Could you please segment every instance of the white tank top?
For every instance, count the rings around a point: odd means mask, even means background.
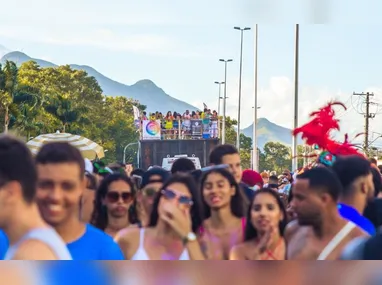
[[[39,228],[30,231],[21,238],[18,242],[11,246],[9,248],[3,260],[12,260],[14,256],[23,242],[27,240],[37,240],[42,242],[46,244],[53,252],[59,260],[72,260],[71,255],[65,243],[62,239],[56,232],[54,229],[48,228]]]
[[[326,260],[326,259],[337,247],[347,236],[356,226],[354,223],[349,221],[333,238],[327,245],[323,250],[317,259],[318,260]]]
[[[145,230],[146,229],[142,228],[140,230],[140,235],[139,246],[133,257],[132,256],[131,260],[150,260],[144,248],[144,234]],[[184,250],[181,255],[180,254],[179,260],[190,260],[189,255],[187,249],[184,249]]]

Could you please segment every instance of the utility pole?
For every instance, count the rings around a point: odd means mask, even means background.
[[[241,102],[242,84],[242,80],[243,52],[243,47],[244,31],[247,31],[252,29],[249,27],[242,28],[240,27],[234,27],[235,30],[239,30],[241,32],[241,36],[240,55],[240,66],[239,85],[239,92],[238,111],[238,118],[237,129],[238,127],[237,136],[236,146],[238,150],[239,152],[240,150],[240,143],[241,123]]]
[[[227,91],[227,63],[234,61],[231,59],[226,59],[228,60],[223,59],[219,59],[219,61],[224,63],[225,65],[225,76],[224,83],[225,81],[224,88],[223,107],[223,113],[222,132],[222,141],[221,139],[222,144],[225,144],[226,136],[226,129],[225,131],[226,125],[226,109]]]
[[[255,40],[254,44],[255,48],[254,53],[254,105],[253,132],[253,139],[252,144],[253,142],[252,153],[252,169],[256,171],[259,171],[259,159],[257,133],[257,128],[258,106],[258,24],[256,24],[255,27]]]
[[[299,103],[298,105],[299,91],[299,33],[299,24],[296,24],[295,29],[295,55],[294,80],[294,128],[295,130],[298,126],[298,111]],[[292,146],[292,171],[296,171],[298,168],[298,155],[297,151],[298,141],[297,135],[293,137]]]
[[[363,145],[365,155],[368,156],[369,156],[369,119],[371,119],[375,118],[375,113],[370,113],[370,105],[373,104],[370,100],[371,99],[369,98],[374,96],[374,93],[368,93],[370,92],[363,93],[365,92],[359,93],[353,92],[353,95],[356,96],[360,96],[365,97],[366,111],[366,112],[367,113],[363,114],[365,118],[365,130],[364,147]]]
[[[216,82],[214,83],[219,85],[219,89],[218,104],[218,116],[222,115],[221,114],[220,105],[221,107],[221,99],[224,99],[221,96],[221,85],[224,85],[225,83],[226,82],[222,82],[214,81]]]

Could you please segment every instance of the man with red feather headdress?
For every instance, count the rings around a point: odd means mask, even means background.
[[[294,222],[288,225],[285,235],[288,241],[288,259],[316,259],[320,260],[331,259],[338,259],[346,243],[356,237],[368,235],[365,231],[349,218],[342,215],[338,209],[338,198],[343,192],[341,182],[333,171],[319,168],[313,168],[298,175],[292,190],[293,196],[291,204],[295,211],[298,224]],[[342,103],[332,102],[310,115],[313,120],[294,130],[293,135],[301,134],[306,143],[322,150],[314,166],[324,166],[331,167],[340,156],[364,156],[348,140],[347,135],[344,142],[340,143],[332,138],[332,130],[340,131],[339,121],[335,116],[334,106],[341,106],[346,109]]]

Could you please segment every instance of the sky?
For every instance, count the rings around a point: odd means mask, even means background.
[[[218,99],[218,86],[213,82],[224,81],[224,65],[219,59],[234,59],[228,64],[227,87],[227,115],[238,118],[240,39],[240,32],[233,29],[234,25],[253,29],[244,33],[243,60],[241,126],[245,127],[253,123],[254,89],[254,26],[258,23],[258,103],[260,107],[258,115],[285,127],[293,128],[295,23],[300,23],[299,60],[299,123],[307,122],[308,114],[331,100],[340,100],[348,106],[348,111],[338,110],[342,128],[341,136],[348,131],[351,137],[363,131],[364,121],[364,105],[361,97],[352,96],[353,92],[374,92],[373,102],[382,103],[382,55],[382,39],[380,32],[379,12],[382,8],[382,1],[332,0],[223,0],[195,1],[145,0],[136,1],[124,0],[105,1],[95,0],[57,0],[53,1],[43,0],[15,0],[1,3],[0,16],[0,45],[8,49],[21,51],[34,58],[39,58],[59,64],[78,64],[91,66],[111,79],[130,85],[141,79],[150,79],[168,94],[201,108],[205,102],[211,109],[217,109]],[[372,104],[371,111],[378,114],[371,122],[371,140],[375,140],[382,131],[378,124],[382,118],[382,106]],[[376,140],[375,145],[382,145],[382,139]]]

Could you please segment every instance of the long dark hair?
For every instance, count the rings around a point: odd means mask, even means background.
[[[254,202],[257,196],[263,194],[268,194],[274,197],[283,215],[283,220],[280,221],[279,226],[279,231],[281,236],[283,235],[285,228],[287,224],[287,215],[286,210],[284,204],[279,196],[279,194],[275,191],[269,188],[263,188],[261,189],[256,191],[250,207],[249,208],[247,214],[247,218],[245,230],[245,241],[249,241],[257,238],[258,237],[258,233],[254,226],[252,224],[251,217],[251,213],[253,205]]]
[[[209,175],[214,173],[222,175],[229,182],[230,186],[235,188],[235,194],[231,198],[231,210],[233,215],[238,218],[243,218],[246,214],[247,205],[246,200],[239,185],[236,181],[232,174],[227,170],[223,168],[213,168],[204,174],[201,180],[201,191],[203,191],[204,185]],[[203,199],[205,218],[206,219],[211,216],[211,212],[210,208],[207,204]]]
[[[171,176],[169,180],[164,184],[163,189],[165,189],[172,184],[176,183],[180,183],[186,186],[190,192],[193,202],[193,203],[190,209],[190,213],[192,221],[192,231],[195,233],[199,232],[199,230],[202,224],[203,218],[203,213],[202,209],[203,209],[201,201],[200,192],[192,176],[188,174],[182,173],[178,173]],[[152,210],[148,227],[154,227],[157,225],[159,217],[158,210],[159,203],[162,196],[161,190],[159,191],[156,196],[154,200]]]
[[[102,181],[96,193],[93,214],[92,212],[91,224],[100,229],[104,231],[108,224],[108,217],[106,209],[102,202],[108,192],[110,184],[114,182],[122,180],[130,186],[131,192],[134,198],[134,202],[129,209],[129,221],[132,225],[138,222],[136,207],[136,200],[135,198],[136,194],[136,190],[134,185],[130,178],[123,174],[115,173],[116,174],[111,174],[105,177]]]

